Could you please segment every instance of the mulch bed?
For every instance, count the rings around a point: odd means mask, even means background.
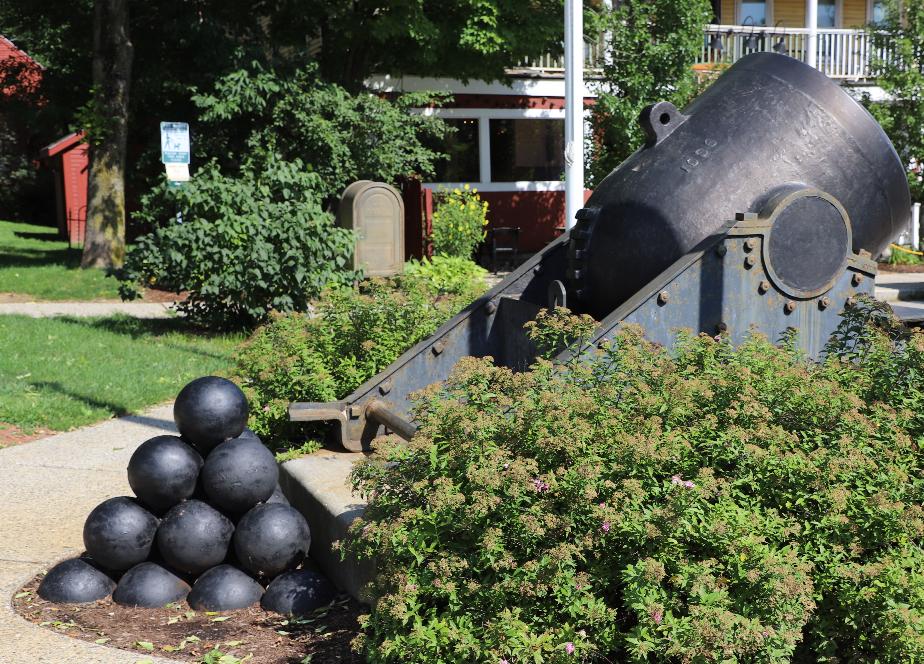
[[[907,264],[899,264],[879,263],[878,268],[880,272],[903,273],[924,273],[924,263],[911,265]]]
[[[2,422],[0,422],[0,449],[29,442],[52,435],[56,432],[50,430],[39,428],[32,430],[29,434],[14,425]]]
[[[150,288],[143,290],[142,302],[159,303],[169,303],[185,301],[189,296],[188,292],[177,293]]]
[[[220,613],[192,611],[185,602],[158,609],[128,608],[114,603],[110,598],[84,605],[57,605],[42,600],[36,592],[43,575],[38,575],[22,588],[13,599],[14,609],[27,620],[69,636],[134,652],[142,662],[149,655],[190,662],[201,662],[204,656],[216,649],[252,664],[292,664],[306,662],[329,664],[362,664],[365,659],[351,651],[351,642],[358,633],[357,617],[368,610],[345,596],[311,617],[289,618],[264,611],[258,607]]]

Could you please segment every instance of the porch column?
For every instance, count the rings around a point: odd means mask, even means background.
[[[583,123],[584,114],[583,91],[584,44],[583,35],[583,0],[566,0],[565,5],[565,162],[566,199],[565,212],[565,229],[570,230],[574,225],[576,212],[583,207],[584,178]]]
[[[807,64],[813,67],[817,67],[817,50],[818,46],[817,29],[817,21],[818,5],[817,0],[806,0],[806,28],[808,29]]]

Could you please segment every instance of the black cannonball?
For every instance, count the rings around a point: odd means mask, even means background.
[[[107,575],[98,569],[85,558],[73,558],[61,562],[56,565],[46,574],[38,588],[38,593],[41,598],[51,602],[60,603],[89,603],[106,597],[116,588],[116,583]]]
[[[286,615],[304,616],[321,607],[327,605],[336,597],[336,589],[326,577],[315,571],[303,569],[284,573],[275,578],[268,586],[261,602],[262,609]]]
[[[164,516],[156,536],[158,550],[167,564],[178,571],[195,575],[221,563],[226,557],[234,529],[232,522],[224,515],[207,504],[198,500],[189,500],[175,506]]]
[[[128,464],[128,481],[135,494],[145,505],[158,512],[162,512],[193,495],[200,468],[204,463],[199,453],[177,436],[162,435],[149,439],[136,449]]]
[[[278,483],[278,466],[272,453],[262,443],[253,439],[235,438],[219,445],[208,455],[201,471],[202,484],[210,503],[222,510],[234,515],[242,514],[259,502],[267,500],[272,494]]]
[[[298,565],[308,553],[311,541],[309,526],[304,517],[294,508],[278,503],[264,503],[254,507],[241,518],[234,535],[234,550],[241,565],[247,570],[256,575],[271,578]]]
[[[182,601],[190,591],[190,586],[180,578],[160,565],[150,562],[144,562],[128,570],[122,577],[113,593],[113,600],[120,605],[148,608],[157,608],[162,607],[170,603]]]
[[[277,485],[272,494],[265,502],[268,503],[280,503],[286,505],[290,504],[288,500],[282,491],[281,487],[277,483]]]
[[[247,423],[249,409],[245,394],[232,382],[223,378],[212,376],[205,376],[192,381],[181,390],[174,404],[174,419],[181,436],[204,453],[208,453],[213,447],[230,438],[234,438],[242,433]]]
[[[244,608],[254,605],[259,601],[263,593],[263,587],[247,574],[231,565],[224,564],[212,568],[202,574],[195,583],[187,599],[190,606],[195,610],[210,611],[226,611]]]
[[[117,497],[106,500],[96,507],[87,518],[83,530],[83,539],[86,550],[95,561],[105,569],[115,571],[123,571],[147,559],[153,543],[158,524],[158,519],[132,499],[127,497]]]

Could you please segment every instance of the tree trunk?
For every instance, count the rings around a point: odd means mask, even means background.
[[[86,234],[81,267],[109,268],[121,266],[125,253],[125,171],[129,92],[133,51],[129,36],[129,23],[128,0],[95,0],[94,7],[93,95],[92,106],[95,117],[90,133],[90,154]]]

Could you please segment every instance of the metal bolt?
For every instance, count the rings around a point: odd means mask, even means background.
[[[784,306],[784,310],[787,314],[791,314],[796,308],[796,303],[791,300],[787,300]]]
[[[445,349],[445,342],[442,340],[437,340],[433,345],[431,349],[434,355],[438,355],[442,353]]]
[[[759,283],[758,289],[760,294],[764,294],[770,290],[771,285],[768,280],[764,280]]]
[[[826,296],[821,298],[818,302],[819,309],[823,310],[827,308],[830,304],[831,302],[829,297]]]
[[[391,391],[393,384],[391,379],[388,379],[380,385],[378,389],[381,395],[387,395]]]
[[[744,246],[746,251],[751,251],[756,248],[757,244],[757,238],[750,238],[745,241]]]
[[[754,257],[752,256],[747,256],[744,261],[746,269],[747,268],[751,268],[755,265],[756,261]]]
[[[846,307],[850,308],[854,307],[857,303],[857,301],[855,297],[848,297],[846,301]]]
[[[493,314],[496,312],[497,308],[497,304],[494,300],[490,301],[486,304],[486,310],[489,315]]]
[[[723,322],[719,322],[717,325],[717,332],[721,334],[727,332],[728,328],[728,327],[727,323]]]
[[[853,286],[858,286],[862,283],[864,279],[864,275],[863,275],[859,273],[855,273],[853,276],[852,281]]]
[[[536,276],[537,275],[541,274],[543,270],[542,265],[537,265],[533,268],[533,272]]]
[[[658,303],[661,305],[665,305],[669,300],[669,293],[666,291],[661,291],[658,295]]]
[[[716,247],[716,253],[721,257],[726,255],[728,250],[728,249],[725,243],[723,242]]]

